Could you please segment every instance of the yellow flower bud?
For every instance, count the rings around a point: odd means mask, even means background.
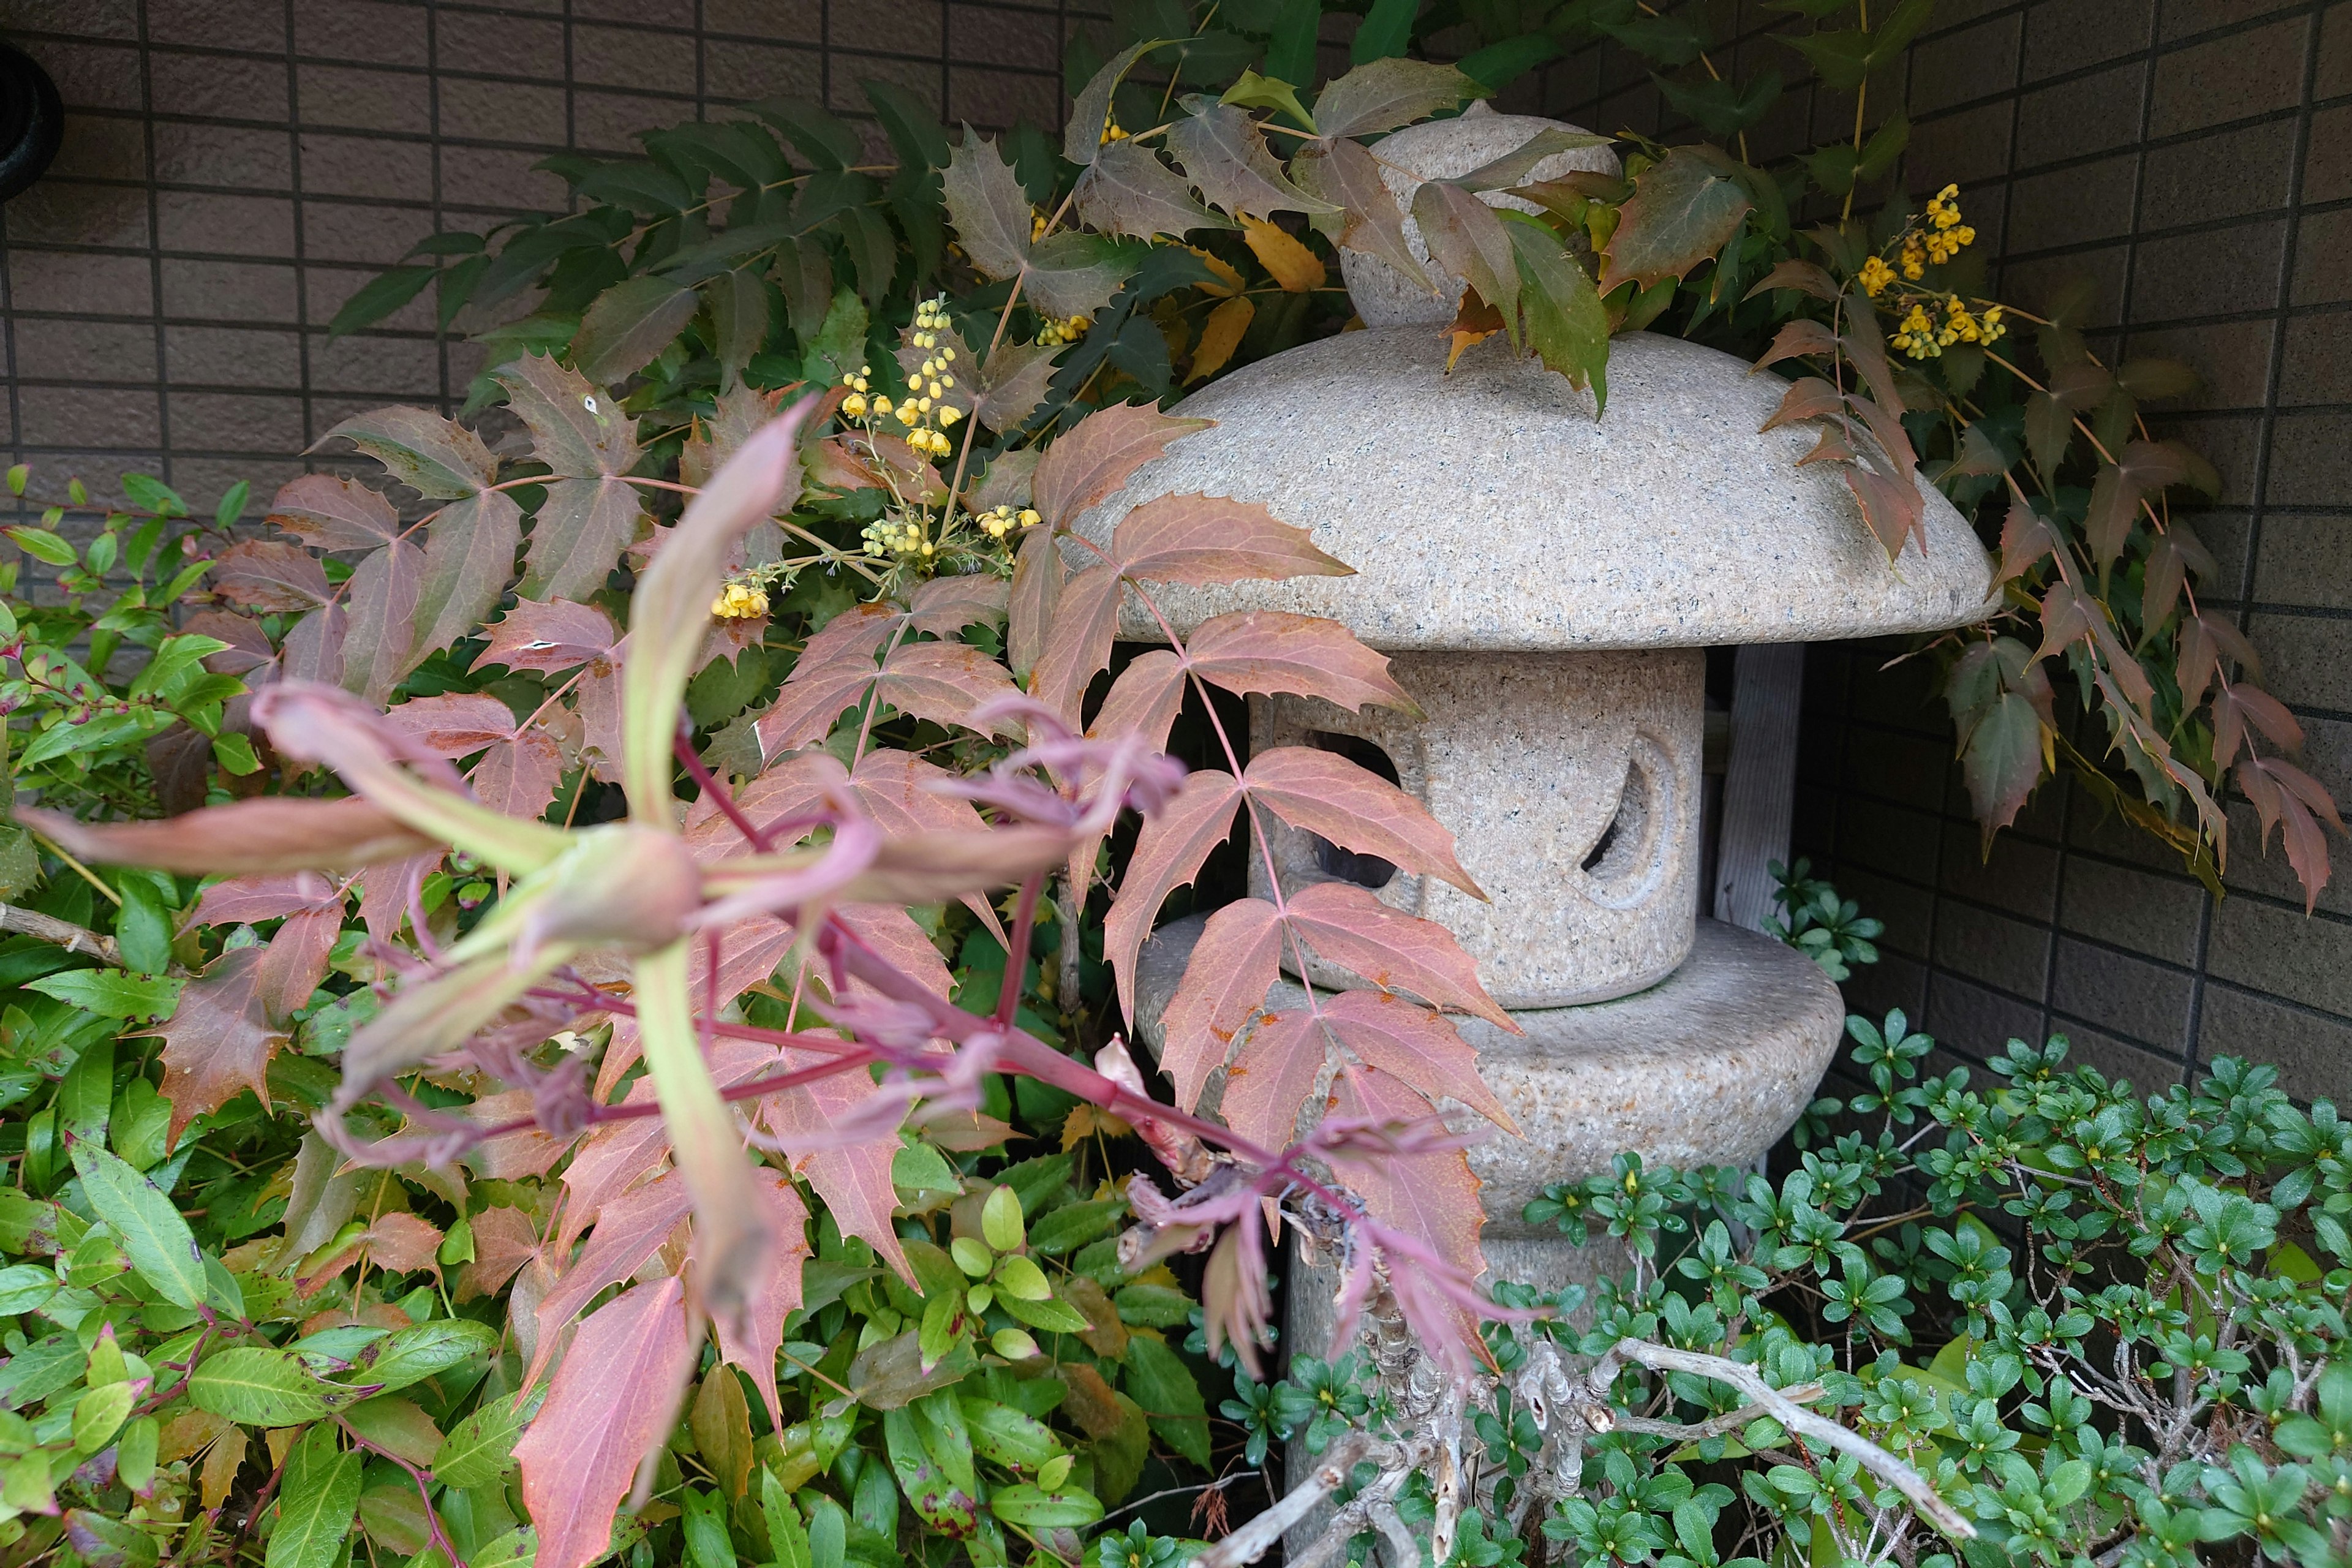
[[[961,411],[950,405],[940,408],[938,415],[939,422],[942,428],[950,427],[961,418]]]
[[[854,394],[844,401],[841,410],[847,418],[856,419],[864,417],[867,411],[866,399],[861,395]]]

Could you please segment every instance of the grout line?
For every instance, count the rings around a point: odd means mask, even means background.
[[[299,73],[295,62],[296,0],[286,0],[283,9],[286,40],[285,61],[291,199],[296,343],[300,384],[299,391],[301,426],[305,450],[316,438],[312,391],[314,377],[308,309],[307,236],[302,192],[302,113]]]
[[[149,231],[147,241],[152,299],[154,316],[153,340],[155,359],[154,380],[159,476],[167,485],[173,480],[171,402],[167,393],[169,374],[160,229],[159,169],[152,113],[154,101],[147,0],[137,0],[136,16],[141,102],[145,121],[142,127],[144,174],[148,184],[146,206]]]
[[[444,187],[445,144],[442,136],[440,73],[436,68],[430,72],[427,105],[430,139],[432,232],[436,235],[448,232]],[[451,384],[451,361],[448,331],[442,329],[439,317],[438,278],[432,290],[435,328],[433,336],[438,410],[446,418],[457,399]],[[437,68],[440,58],[439,25],[441,11],[439,5],[427,5],[425,16],[427,66]],[[444,264],[436,257],[436,267]]]

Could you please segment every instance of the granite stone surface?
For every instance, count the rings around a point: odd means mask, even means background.
[[[1468,351],[1449,376],[1438,331],[1416,325],[1349,332],[1292,349],[1235,373],[1184,400],[1176,412],[1217,423],[1181,439],[1078,522],[1100,544],[1129,508],[1162,494],[1209,493],[1258,502],[1356,570],[1356,575],[1208,587],[1154,584],[1153,595],[1181,631],[1227,610],[1268,607],[1332,616],[1380,649],[1586,650],[1826,639],[1941,628],[1979,618],[1990,595],[1990,561],[1962,517],[1924,480],[1927,547],[1912,542],[1890,563],[1831,464],[1798,468],[1818,432],[1794,425],[1761,433],[1788,384],[1711,348],[1642,332],[1613,340],[1606,414],[1596,419],[1594,398],[1495,337]],[[1156,625],[1131,601],[1122,615],[1122,636],[1158,641]]]
[[[1767,1152],[1812,1099],[1842,1037],[1845,1006],[1836,986],[1804,955],[1768,936],[1701,919],[1690,957],[1663,983],[1621,1000],[1582,1006],[1512,1012],[1524,1035],[1514,1037],[1478,1019],[1458,1020],[1464,1038],[1477,1050],[1479,1073],[1521,1128],[1520,1138],[1495,1132],[1468,1152],[1488,1218],[1482,1238],[1493,1274],[1552,1288],[1578,1278],[1574,1250],[1557,1231],[1529,1226],[1518,1216],[1547,1184],[1606,1173],[1619,1152],[1636,1151],[1652,1165],[1748,1164]],[[1197,916],[1165,926],[1146,943],[1139,971],[1138,1037],[1156,1055],[1160,1044],[1160,1020],[1202,926]],[[1285,980],[1269,994],[1270,1009],[1302,1005],[1300,989]]]
[[[1690,952],[1697,892],[1704,657],[1696,649],[1584,654],[1395,654],[1390,671],[1425,711],[1421,721],[1376,707],[1354,713],[1325,702],[1284,696],[1251,701],[1251,750],[1332,744],[1338,735],[1371,742],[1393,763],[1399,783],[1455,836],[1455,857],[1489,897],[1483,902],[1440,880],[1396,871],[1376,895],[1396,908],[1444,924],[1477,962],[1482,983],[1504,1007],[1555,1007],[1622,995],[1664,979]],[[1328,846],[1268,815],[1268,844],[1287,892],[1332,877]],[[1310,977],[1324,986],[1361,985],[1355,976],[1317,963]],[[1264,858],[1250,857],[1253,892],[1265,896]]]

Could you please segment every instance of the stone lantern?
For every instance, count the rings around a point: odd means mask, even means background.
[[[1180,632],[1232,609],[1280,609],[1331,617],[1384,653],[1423,719],[1286,697],[1251,700],[1251,746],[1326,746],[1391,774],[1456,835],[1455,854],[1491,902],[1274,825],[1271,852],[1286,890],[1342,877],[1454,931],[1523,1035],[1465,1020],[1484,1075],[1523,1131],[1471,1150],[1488,1214],[1485,1250],[1495,1274],[1551,1288],[1580,1271],[1562,1237],[1525,1227],[1518,1213],[1546,1183],[1601,1173],[1622,1149],[1680,1166],[1756,1161],[1808,1104],[1843,1031],[1840,994],[1809,959],[1767,936],[1698,918],[1704,651],[1708,645],[1808,641],[1951,627],[1987,612],[1990,565],[1964,518],[1924,483],[1927,541],[1890,562],[1831,465],[1799,466],[1816,433],[1789,426],[1763,432],[1786,384],[1709,347],[1639,332],[1612,343],[1604,417],[1589,395],[1496,337],[1470,349],[1448,374],[1446,336],[1461,285],[1433,299],[1378,260],[1346,252],[1347,281],[1366,327],[1292,349],[1219,380],[1177,410],[1215,424],[1181,440],[1080,523],[1099,542],[1130,507],[1164,494],[1203,492],[1258,502],[1356,570],[1347,577],[1153,590]],[[1391,185],[1409,212],[1413,178],[1456,177],[1521,145],[1549,121],[1476,113],[1400,132],[1379,145]],[[1200,929],[1197,920],[1164,927],[1144,949],[1138,1021],[1148,1047]],[[1130,605],[1122,634],[1151,641],[1157,627]],[[1614,168],[1610,153],[1587,151],[1559,160]],[[1337,970],[1307,976],[1324,987],[1361,984]]]

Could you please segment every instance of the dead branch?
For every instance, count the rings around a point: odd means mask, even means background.
[[[68,952],[89,952],[117,967],[123,967],[123,960],[114,939],[90,931],[74,923],[21,907],[0,903],[0,931],[24,934],[64,947]]]
[[[1753,1367],[1714,1355],[1681,1351],[1643,1341],[1622,1340],[1596,1363],[1585,1381],[1586,1397],[1578,1410],[1593,1430],[1606,1432],[1624,1423],[1608,1403],[1609,1391],[1623,1362],[1630,1361],[1654,1371],[1685,1373],[1730,1385],[1789,1430],[1855,1457],[1864,1467],[1902,1493],[1920,1514],[1950,1537],[1969,1541],[1978,1535],[1972,1524],[1937,1494],[1915,1469],[1869,1439],[1832,1420],[1804,1409],[1766,1383]]]

